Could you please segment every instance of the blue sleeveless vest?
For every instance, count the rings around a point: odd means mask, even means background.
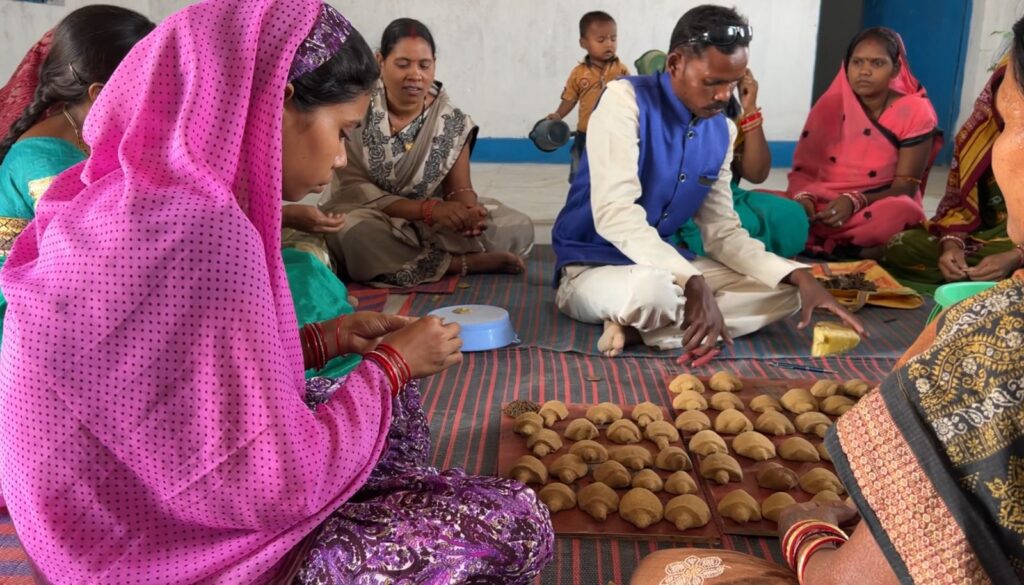
[[[704,120],[693,116],[674,93],[667,74],[661,73],[655,75],[623,78],[634,86],[639,112],[639,152],[638,169],[642,193],[636,203],[645,209],[649,225],[655,227],[662,239],[668,242],[677,229],[693,217],[704,201],[712,185],[716,182],[729,145],[729,133],[725,117],[721,114]],[[566,204],[555,221],[552,234],[552,241],[557,260],[554,280],[557,287],[562,267],[572,264],[603,265],[626,265],[634,263],[609,242],[597,234],[590,199],[590,177],[588,156],[584,153],[569,192]],[[688,250],[678,249],[684,257],[694,258]]]

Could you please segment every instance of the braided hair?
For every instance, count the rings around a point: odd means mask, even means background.
[[[10,128],[0,143],[0,163],[4,159],[12,146],[26,131],[39,122],[46,112],[60,104],[78,104],[88,99],[88,87],[95,83],[105,83],[133,46],[155,28],[155,24],[139,13],[123,8],[105,5],[90,5],[71,12],[56,27],[50,51],[39,72],[39,80],[32,102]]]

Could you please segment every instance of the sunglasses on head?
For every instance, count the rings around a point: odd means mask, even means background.
[[[749,42],[752,38],[752,28],[748,25],[729,25],[724,26],[704,32],[689,39],[686,43],[721,46],[730,46],[743,41]]]

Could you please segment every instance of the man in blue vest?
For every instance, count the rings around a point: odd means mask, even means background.
[[[743,229],[732,204],[730,165],[736,127],[721,113],[747,68],[751,28],[735,10],[704,4],[684,13],[673,31],[665,74],[626,78],[609,83],[589,122],[587,147],[567,200],[552,229],[556,260],[557,306],[572,319],[606,326],[598,348],[610,357],[619,354],[627,342],[640,342],[663,349],[682,348],[691,359],[710,354],[720,339],[729,342],[803,309],[799,328],[808,326],[814,308],[829,310],[863,335],[862,325],[819,285],[805,265],[773,255]],[[692,218],[701,231],[707,257],[698,258],[670,243],[675,230]]]

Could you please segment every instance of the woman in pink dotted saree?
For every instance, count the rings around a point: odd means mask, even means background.
[[[786,196],[801,203],[812,222],[806,249],[813,254],[844,257],[880,257],[883,247],[893,235],[924,220],[922,200],[925,183],[931,164],[942,145],[942,137],[937,125],[937,116],[924,88],[911,71],[902,40],[891,28],[869,28],[858,34],[851,42],[842,66],[833,83],[812,108],[796,148]]]
[[[36,218],[16,242],[0,276],[9,303],[0,366],[0,480],[18,534],[42,581],[58,583],[407,583],[531,582],[553,553],[548,513],[521,483],[428,468],[429,435],[415,382],[399,389],[379,363],[367,359],[343,380],[302,378],[313,348],[300,338],[281,257],[281,197],[298,198],[345,161],[340,139],[360,120],[377,71],[369,48],[345,18],[318,0],[209,0],[191,6],[166,20],[128,55],[103,90],[84,129],[92,156],[59,176],[38,206]],[[330,354],[363,341],[372,346],[381,334],[397,349],[458,343],[435,319],[415,322],[375,314],[350,326],[330,321]],[[457,345],[432,368],[411,352],[405,356],[420,376],[451,365]],[[335,89],[338,106],[314,98]],[[336,120],[361,103],[359,116]]]

